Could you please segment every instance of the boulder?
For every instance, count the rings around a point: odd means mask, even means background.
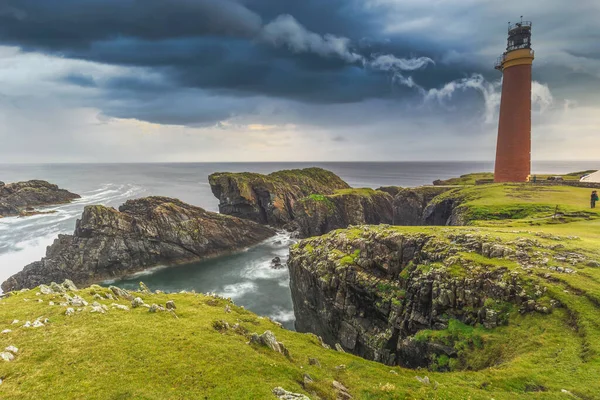
[[[213,193],[219,200],[219,213],[247,219],[263,224],[267,224],[278,227],[282,227],[294,220],[294,204],[300,199],[313,194],[320,194],[324,195],[333,194],[336,190],[350,188],[348,184],[331,172],[318,168],[309,168],[300,170],[285,170],[266,175],[251,173],[214,173],[209,176],[209,182]]]
[[[270,228],[245,220],[209,212],[174,199],[163,197],[148,197],[128,201],[117,210],[103,206],[86,206],[73,235],[60,235],[48,249],[44,258],[27,266],[2,284],[2,289],[6,292],[67,279],[71,279],[68,290],[74,290],[73,282],[80,285],[101,281],[105,279],[119,277],[160,264],[171,264],[194,261],[207,257],[212,257],[256,244],[276,233]]]
[[[80,196],[60,188],[56,185],[40,180],[30,180],[30,181],[7,184],[0,185],[0,217],[14,216],[19,215],[23,212],[26,214],[32,214],[33,207],[54,205],[59,204],[68,203],[75,199],[81,198]]]

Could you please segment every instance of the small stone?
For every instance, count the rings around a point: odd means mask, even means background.
[[[310,358],[308,359],[309,365],[313,365],[316,366],[321,367],[321,365],[318,359],[314,358]]]
[[[30,321],[26,321],[26,323],[22,326],[25,328],[30,328],[32,325]]]
[[[50,306],[54,306],[56,304],[52,301],[48,301],[50,302],[48,303]]]
[[[70,280],[69,279],[65,279],[65,280],[62,284],[62,285],[66,290],[71,291],[77,291],[78,289],[74,283]]]
[[[168,310],[172,310],[176,309],[176,306],[173,300],[170,300],[166,302],[166,307]]]
[[[109,288],[113,293],[115,296],[127,299],[128,300],[132,300],[135,298],[126,290],[122,289],[115,286],[109,286]]]
[[[277,387],[272,390],[272,392],[278,399],[283,400],[310,400],[310,398],[302,394],[295,393],[289,392],[280,387]]]
[[[159,311],[164,311],[164,308],[156,304],[152,304],[149,309],[149,312],[154,313],[155,313]]]
[[[231,313],[231,307],[228,305],[226,305],[225,308],[225,312],[227,313]]]
[[[95,300],[102,300],[103,298],[100,294],[96,293],[97,294],[94,294],[92,298]]]
[[[105,312],[105,310],[99,305],[95,306],[93,305],[91,310],[90,313],[99,313],[104,314]]]
[[[75,297],[69,298],[67,299],[67,303],[75,307],[83,307],[88,305],[88,302],[79,296],[77,295],[73,296]]]
[[[144,305],[144,301],[139,297],[137,297],[132,300],[131,305],[132,308],[136,308]]]
[[[40,285],[39,289],[41,293],[45,295],[54,294],[55,292],[52,288],[46,285]]]
[[[65,315],[68,316],[72,316],[75,312],[76,311],[72,308],[70,307],[65,311]]]
[[[391,373],[395,375],[398,375],[398,372],[394,370],[390,370],[390,374]]]
[[[8,352],[0,352],[0,357],[2,360],[10,362],[10,361],[14,360],[15,356],[12,353]]]
[[[12,330],[10,329],[6,329],[1,332],[2,334],[6,334],[12,332]]]
[[[39,320],[35,320],[32,326],[34,328],[42,327],[45,325]]]
[[[18,324],[19,322],[20,321],[16,319],[12,321],[12,324]]]
[[[429,380],[428,376],[423,377],[415,376],[416,379],[420,382],[424,384],[428,385],[430,384],[430,380]]]
[[[151,294],[151,292],[149,288],[142,282],[140,282],[139,285],[140,291],[143,293]]]
[[[338,371],[342,371],[346,369],[346,365],[342,364],[337,366],[334,368]]]
[[[114,308],[125,311],[129,311],[129,307],[128,307],[124,305],[112,303],[114,304],[110,305]]]
[[[336,351],[340,352],[345,353],[344,349],[342,347],[339,343],[336,343],[335,346]]]
[[[303,381],[304,385],[309,384],[314,382],[314,380],[308,374],[304,374],[303,377]]]
[[[348,389],[341,383],[337,381],[333,380],[332,385],[337,392],[337,399],[343,400],[347,400],[352,399],[352,396],[348,393]]]
[[[15,355],[17,354],[19,349],[16,347],[12,345],[11,345],[7,347],[6,346],[5,351],[13,353]]]
[[[64,287],[60,285],[55,282],[53,282],[50,284],[50,288],[56,293],[65,293],[66,291]]]

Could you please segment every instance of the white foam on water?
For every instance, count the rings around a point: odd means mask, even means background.
[[[283,323],[286,322],[294,321],[295,319],[294,311],[292,310],[287,310],[280,307],[275,307],[276,311],[275,312],[270,314],[269,317],[270,318],[275,321]]]
[[[278,281],[278,285],[282,287],[289,288],[290,286],[290,282],[289,278],[285,278],[287,279],[280,280]]]
[[[151,275],[155,273],[169,267],[166,265],[160,265],[154,267],[143,270],[127,276],[127,277],[123,279],[136,279],[140,277]]]
[[[214,292],[226,298],[230,298],[235,299],[243,296],[249,293],[253,293],[258,291],[258,287],[255,283],[251,282],[241,282],[239,283],[225,285],[222,290],[214,290]]]
[[[52,244],[56,236],[55,232],[43,236],[16,243],[11,246],[13,250],[4,254],[0,254],[0,281],[3,281],[18,272],[22,270],[24,266],[34,261],[40,260],[45,255],[46,247]]]
[[[271,259],[266,260],[264,259],[260,259],[258,260],[249,260],[248,264],[241,272],[241,277],[251,280],[256,280],[261,279],[268,280],[272,280],[288,276],[288,269],[284,266],[279,269],[272,268],[272,263]],[[281,262],[284,262],[283,258]]]

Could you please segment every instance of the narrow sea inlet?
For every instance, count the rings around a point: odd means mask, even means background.
[[[157,289],[167,292],[194,291],[198,293],[213,292],[233,300],[236,304],[241,305],[259,315],[266,316],[282,324],[288,329],[294,329],[294,315],[289,284],[289,272],[285,264],[288,257],[288,248],[294,241],[285,233],[281,233],[263,242],[244,251],[199,262],[170,267],[158,267],[141,272],[122,280],[104,282],[105,285],[112,284],[127,289],[137,289],[140,282],[144,282],[152,291]],[[272,260],[279,256],[282,266],[274,269]]]

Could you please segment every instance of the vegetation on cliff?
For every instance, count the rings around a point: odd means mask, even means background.
[[[319,168],[307,168],[299,170],[284,170],[265,175],[254,173],[214,173],[209,176],[209,182],[214,195],[220,200],[219,209],[221,213],[252,220],[256,222],[278,226],[282,226],[294,220],[293,208],[296,201],[310,195],[325,195],[332,194],[339,189],[348,189],[349,185],[336,175],[329,171]]]
[[[367,188],[338,189],[332,195],[313,194],[297,201],[294,206],[294,227],[301,237],[306,237],[324,234],[332,230],[346,227],[350,225],[369,224],[389,224],[393,222],[392,196],[386,192]]]
[[[596,321],[600,308],[600,222],[598,211],[589,209],[589,189],[564,186],[537,186],[518,184],[491,184],[451,189],[433,198],[427,207],[434,208],[451,201],[454,205],[452,212],[468,226],[442,227],[352,227],[335,231],[320,237],[303,240],[292,249],[289,263],[299,329],[317,332],[329,343],[339,343],[345,350],[386,363],[398,363],[412,367],[427,366],[429,379],[439,380],[439,371],[457,384],[456,393],[439,392],[430,398],[566,398],[594,399],[600,390],[596,384],[588,384],[600,371],[600,329]],[[401,391],[399,398],[414,398]],[[483,382],[475,382],[482,375],[486,376]]]

